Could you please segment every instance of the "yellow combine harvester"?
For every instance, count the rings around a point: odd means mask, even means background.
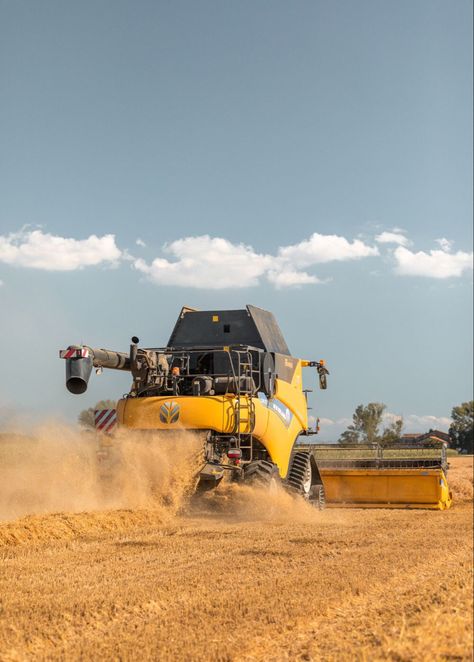
[[[281,483],[288,489],[323,507],[325,500],[325,487],[331,500],[341,503],[362,503],[356,495],[374,491],[388,498],[377,502],[363,497],[363,505],[413,505],[413,491],[408,489],[405,498],[398,488],[397,499],[392,499],[385,469],[372,468],[361,483],[361,475],[348,468],[321,466],[313,446],[306,443],[319,430],[309,428],[306,392],[303,387],[303,368],[314,367],[318,371],[320,387],[325,389],[328,372],[323,361],[309,361],[292,357],[274,316],[269,312],[250,305],[244,310],[205,311],[183,308],[166,347],[143,349],[138,347],[138,338],[134,337],[128,354],[74,344],[59,354],[66,360],[66,385],[71,394],[85,393],[93,366],[98,370],[106,368],[130,371],[133,379],[130,391],[117,405],[116,415],[119,426],[132,430],[148,430],[175,435],[184,429],[199,432],[204,438],[205,464],[199,468],[198,490],[216,488],[227,471],[231,479],[271,486]],[[416,503],[423,506],[440,507],[440,501],[425,489],[423,500]],[[443,468],[438,467],[438,477],[446,481]],[[415,474],[422,484],[422,473]],[[442,497],[443,508],[448,502]],[[106,420],[99,412],[99,420]]]

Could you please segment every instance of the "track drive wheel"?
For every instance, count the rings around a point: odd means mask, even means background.
[[[271,491],[277,491],[281,481],[277,465],[267,461],[261,460],[251,462],[245,466],[243,478],[245,483],[251,484],[257,487],[267,488]]]

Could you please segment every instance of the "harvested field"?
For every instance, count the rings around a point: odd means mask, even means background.
[[[467,660],[472,658],[472,458],[451,458],[450,480],[456,504],[449,511],[367,510],[314,510],[284,495],[272,499],[247,488],[228,488],[178,512],[174,501],[161,502],[159,508],[141,507],[91,512],[32,515],[0,523],[0,659],[6,661],[36,659],[281,660]]]

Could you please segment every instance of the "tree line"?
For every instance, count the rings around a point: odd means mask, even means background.
[[[371,444],[376,443],[383,446],[400,440],[404,423],[402,417],[398,417],[387,426],[382,429],[383,417],[386,407],[384,403],[373,402],[365,406],[361,404],[356,409],[352,418],[352,422],[340,436],[339,443],[344,444]],[[473,454],[474,422],[474,401],[472,400],[453,407],[451,414],[452,422],[448,433],[451,440],[451,446],[469,454]]]

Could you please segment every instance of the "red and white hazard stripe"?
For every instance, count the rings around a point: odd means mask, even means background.
[[[95,426],[98,431],[109,434],[112,433],[117,425],[117,414],[116,409],[103,409],[101,410],[95,410],[94,414],[95,422]]]
[[[75,358],[85,358],[89,357],[89,349],[85,347],[80,348],[70,347],[65,350],[60,350],[59,357],[64,359]]]

